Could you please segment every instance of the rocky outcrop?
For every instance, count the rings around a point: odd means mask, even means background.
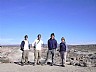
[[[79,66],[86,67],[89,66],[87,67],[93,66],[91,67],[96,67],[96,53],[90,51],[90,50],[85,51],[73,50],[74,49],[70,50],[68,54],[69,54],[68,58],[70,62],[70,65]]]

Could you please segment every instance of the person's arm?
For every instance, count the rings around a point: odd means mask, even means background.
[[[49,40],[48,39],[48,49],[50,46]]]
[[[21,49],[23,52],[25,43],[26,42],[22,41],[20,47],[21,47],[20,51]]]
[[[55,43],[55,47],[57,50],[57,40]]]
[[[28,40],[28,46],[30,50],[30,45]]]
[[[60,52],[60,50],[61,42],[58,47],[60,47],[56,50]]]

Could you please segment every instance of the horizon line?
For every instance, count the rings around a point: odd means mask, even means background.
[[[90,43],[88,44],[66,44],[69,45],[96,45],[96,43],[91,43],[93,44]],[[0,44],[0,46],[9,45],[21,45],[19,44]],[[46,43],[45,45],[47,45]]]

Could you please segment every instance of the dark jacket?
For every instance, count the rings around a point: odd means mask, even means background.
[[[22,48],[20,50],[24,51],[24,49],[25,41],[22,41],[20,47]],[[29,45],[29,50],[30,48],[30,43]]]
[[[62,42],[60,44],[60,52],[63,51],[67,52],[66,51],[66,44]]]
[[[50,50],[58,48],[57,47],[57,41],[55,39],[51,39],[51,37],[48,41],[48,49]]]

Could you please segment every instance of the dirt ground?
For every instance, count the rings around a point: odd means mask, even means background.
[[[96,72],[96,67],[80,67],[78,66],[66,65],[66,67],[55,66],[43,65],[45,66],[38,65],[34,66],[32,65],[28,65],[22,66],[17,64],[11,63],[7,63],[5,64],[0,64],[0,72]]]

